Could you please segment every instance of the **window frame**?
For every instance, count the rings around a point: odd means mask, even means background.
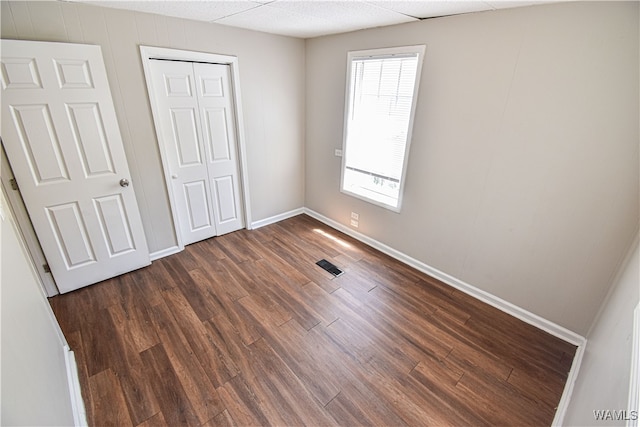
[[[422,67],[426,49],[426,45],[412,45],[387,48],[381,48],[351,51],[347,52],[344,119],[343,129],[342,158],[340,188],[340,192],[395,212],[400,213],[402,206],[410,148],[413,134],[414,121],[421,78]],[[344,185],[347,160],[347,148],[349,125],[349,118],[351,114],[351,101],[353,61],[361,59],[380,59],[406,56],[409,55],[417,55],[417,66],[408,126],[399,189],[397,207],[345,189]]]

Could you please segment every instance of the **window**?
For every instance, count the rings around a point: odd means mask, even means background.
[[[417,46],[349,52],[348,57],[346,104],[341,188],[343,192],[395,211],[400,211],[404,180],[420,73],[425,46]]]

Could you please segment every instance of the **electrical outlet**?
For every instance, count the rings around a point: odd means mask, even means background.
[[[359,221],[359,214],[355,212],[351,212],[351,219],[353,219],[357,221],[358,219]]]
[[[352,227],[357,228],[358,228],[359,224],[360,223],[356,220],[352,219],[350,222]]]
[[[341,149],[335,149],[334,151],[334,155],[337,157],[342,157],[343,153]]]

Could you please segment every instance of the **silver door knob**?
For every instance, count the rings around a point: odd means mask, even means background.
[[[119,183],[121,187],[128,187],[130,182],[129,181],[128,179],[124,178],[120,180]]]

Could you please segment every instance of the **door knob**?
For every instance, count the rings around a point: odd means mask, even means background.
[[[176,178],[177,180],[178,176],[177,174],[173,174],[172,173],[171,178],[175,180]]]
[[[120,180],[119,183],[121,187],[128,187],[130,182],[129,181],[128,179],[124,178]]]

